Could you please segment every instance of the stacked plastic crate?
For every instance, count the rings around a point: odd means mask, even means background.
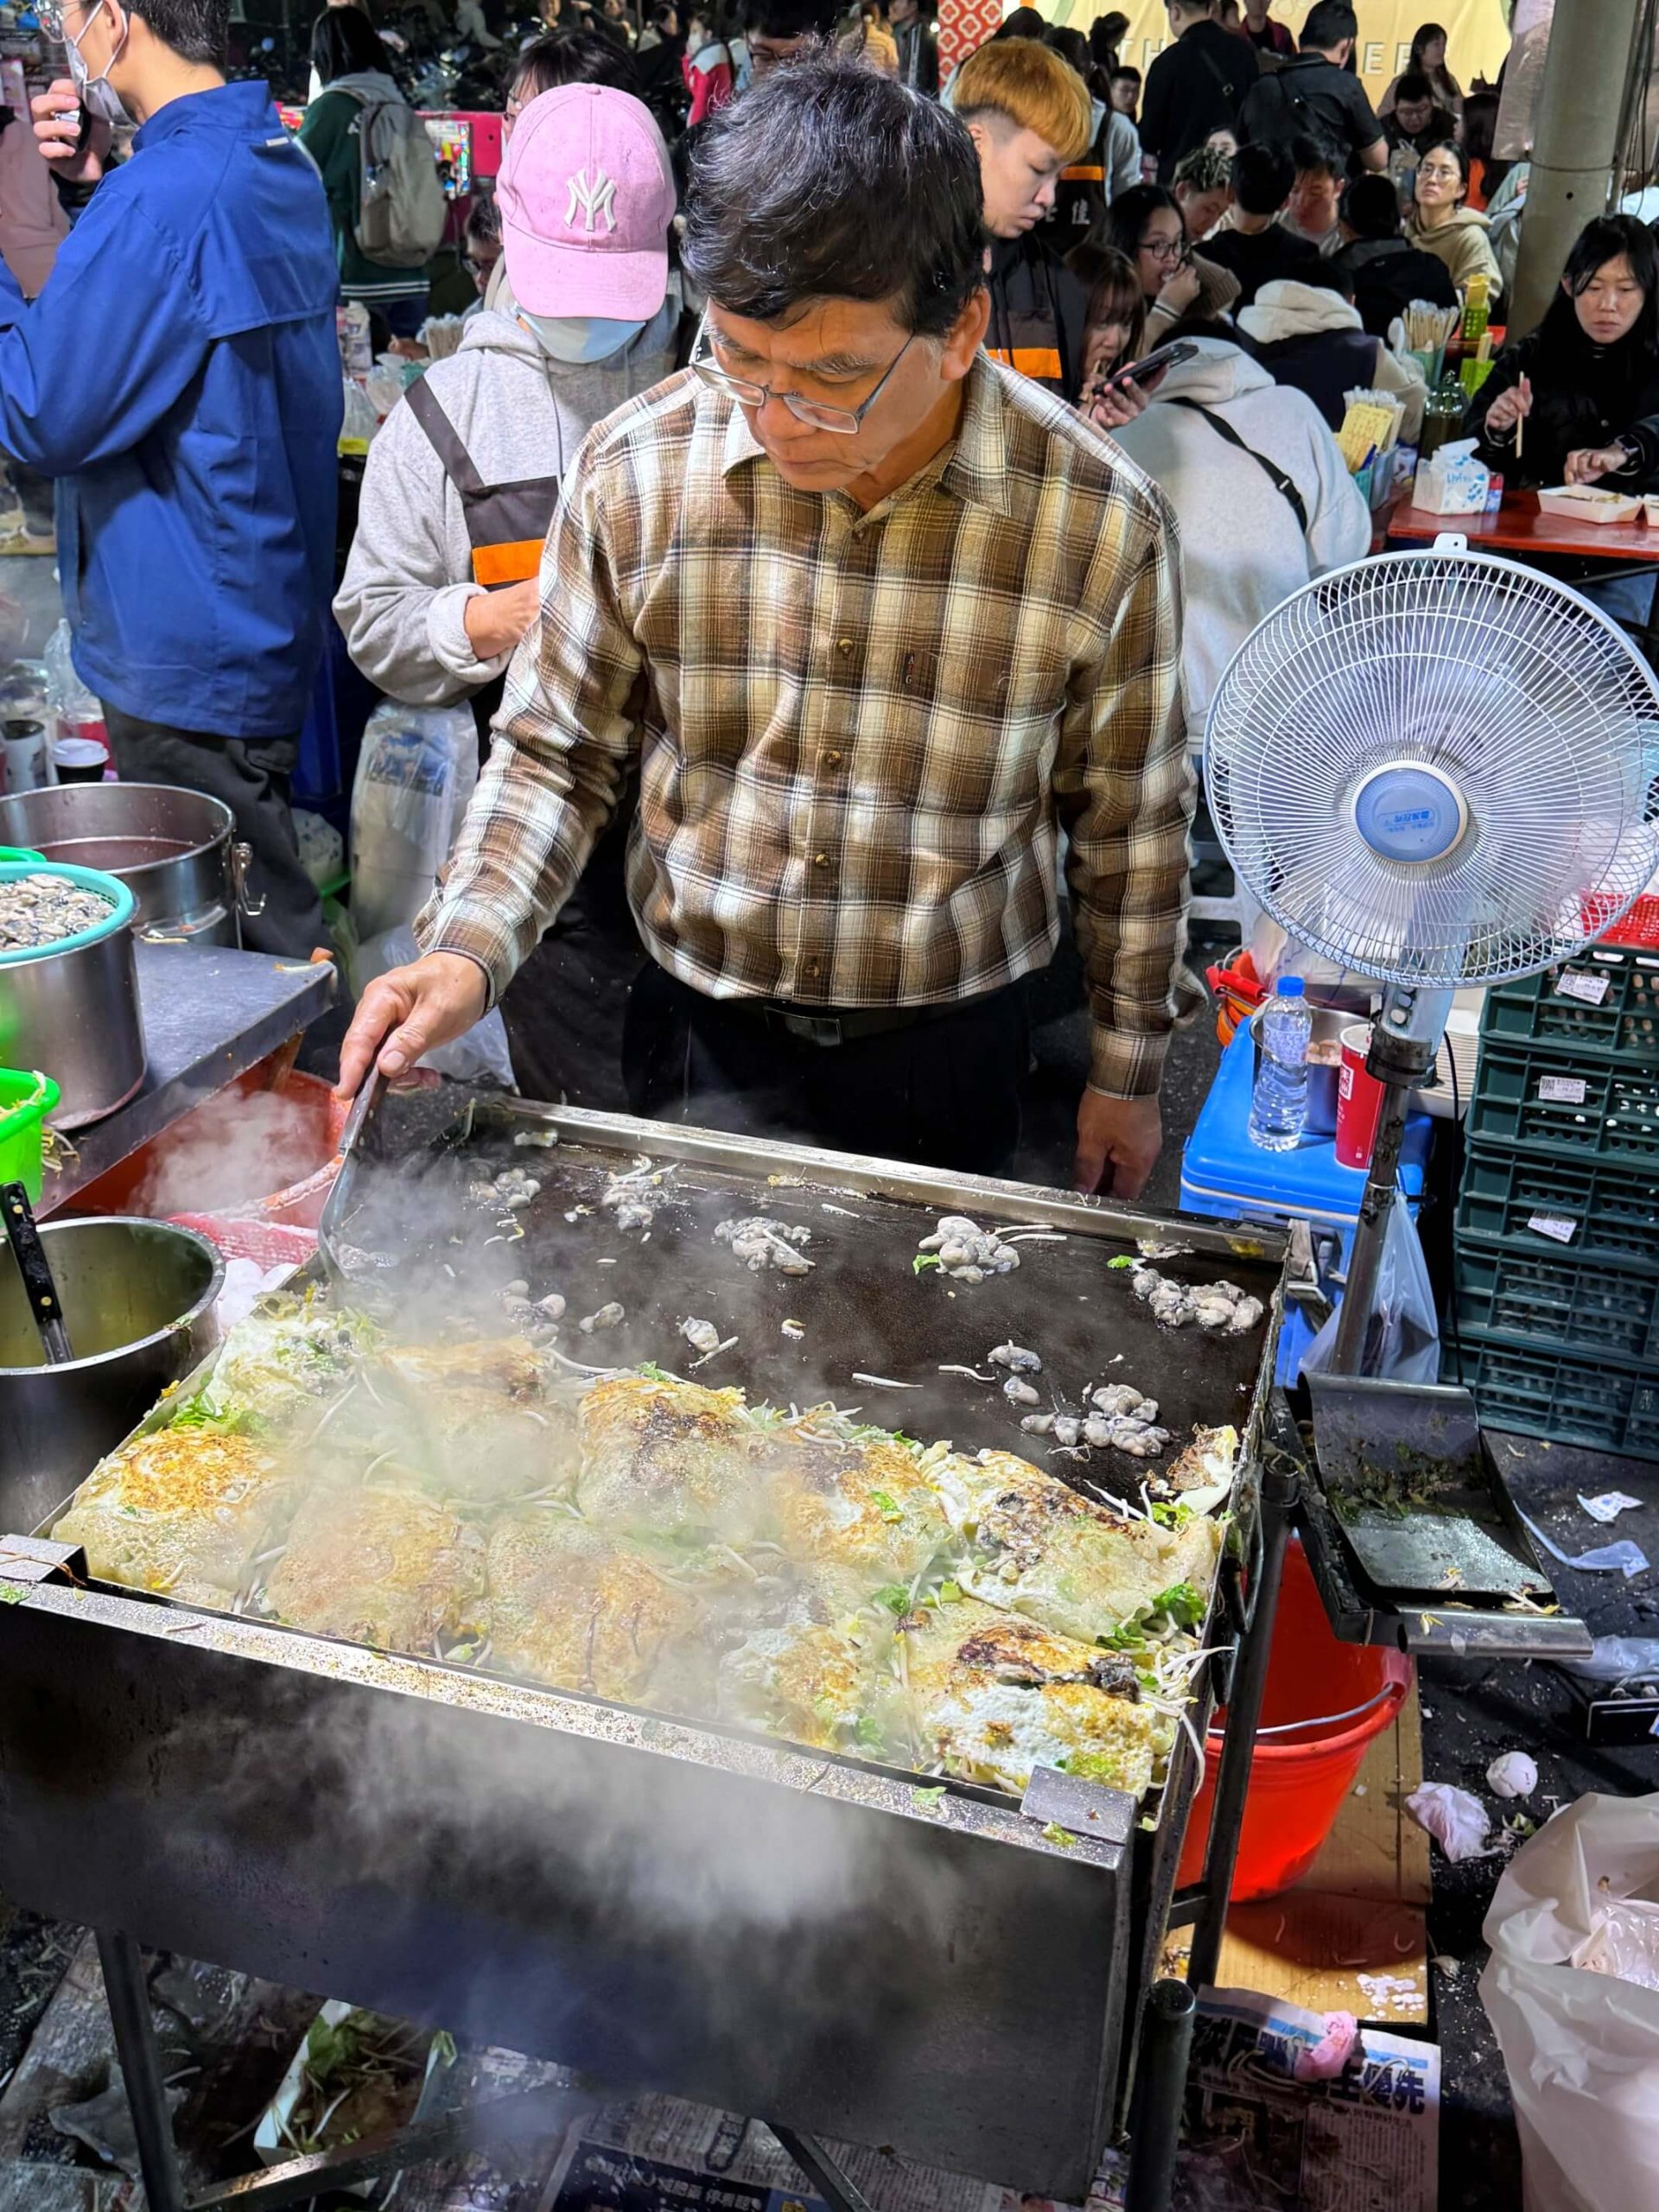
[[[1475,1092],[1466,1117],[1467,1153],[1457,1215],[1454,1326],[1445,1331],[1444,1376],[1473,1389],[1484,1419],[1494,1426],[1637,1455],[1659,1455],[1659,898],[1646,898],[1602,941],[1542,975],[1491,988],[1486,1001]]]

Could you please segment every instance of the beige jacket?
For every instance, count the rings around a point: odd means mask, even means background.
[[[1414,245],[1430,252],[1445,264],[1455,285],[1463,289],[1474,274],[1484,272],[1489,278],[1489,303],[1497,299],[1502,290],[1502,277],[1488,238],[1487,216],[1467,207],[1459,208],[1450,221],[1433,230],[1422,227],[1414,207],[1405,224],[1405,234]]]

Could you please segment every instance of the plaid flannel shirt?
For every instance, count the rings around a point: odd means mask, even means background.
[[[1179,704],[1180,599],[1175,526],[1159,491],[1077,415],[982,356],[969,372],[957,439],[868,513],[849,498],[792,490],[765,457],[737,404],[684,373],[625,407],[590,432],[569,469],[540,569],[542,617],[513,659],[493,748],[444,879],[416,927],[423,945],[474,957],[499,994],[567,898],[637,760],[641,783],[626,870],[630,898],[648,949],[664,968],[705,994],[841,1008],[928,1004],[986,993],[1046,963],[1057,943],[1059,831],[1091,1007],[1090,1084],[1126,1097],[1156,1090],[1169,1031],[1200,999],[1183,965],[1192,783]]]

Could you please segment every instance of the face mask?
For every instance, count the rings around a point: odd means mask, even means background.
[[[645,322],[595,318],[565,318],[535,316],[520,308],[517,311],[520,322],[530,330],[552,359],[569,365],[590,364],[607,359],[625,349],[645,327]]]
[[[108,79],[107,67],[95,79],[91,76],[79,45],[96,16],[96,10],[77,38],[65,40],[66,56],[71,76],[77,87],[81,104],[90,115],[114,127],[130,121],[121,99]],[[129,27],[124,22],[121,35],[111,56],[111,62],[118,59],[126,45]]]

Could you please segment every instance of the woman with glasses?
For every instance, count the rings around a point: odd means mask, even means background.
[[[1488,281],[1488,303],[1498,298],[1503,280],[1488,238],[1487,217],[1465,205],[1468,183],[1468,158],[1462,146],[1447,140],[1427,149],[1421,156],[1413,184],[1413,206],[1406,221],[1405,235],[1413,245],[1433,254],[1444,264],[1459,291],[1465,289],[1472,276],[1484,273]]]
[[[1158,184],[1145,184],[1121,195],[1108,209],[1103,232],[1091,242],[1115,247],[1135,269],[1147,308],[1146,340],[1149,346],[1162,342],[1173,327],[1192,315],[1207,321],[1224,312],[1238,294],[1238,284],[1224,270],[1191,251],[1181,207],[1172,192]]]
[[[521,113],[506,150],[496,197],[503,253],[492,297],[468,320],[457,353],[434,364],[387,418],[368,455],[355,538],[334,609],[355,664],[385,693],[415,706],[469,702],[486,751],[510,658],[538,610],[537,569],[567,464],[593,424],[672,372],[678,308],[666,255],[675,197],[659,132],[639,101],[609,88],[579,84],[537,95]],[[620,891],[620,850],[586,879],[582,894],[503,1003],[516,1076],[527,1095],[620,1107],[620,994],[641,957]],[[590,986],[601,980],[616,985],[596,1007],[588,1003]]]

